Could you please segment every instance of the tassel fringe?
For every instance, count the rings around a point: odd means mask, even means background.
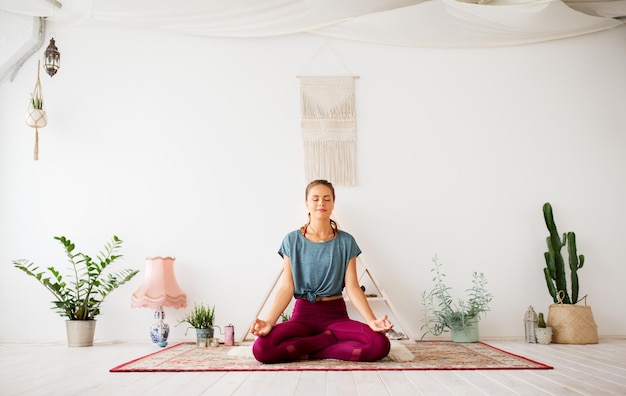
[[[304,140],[304,153],[305,173],[307,180],[326,179],[337,185],[355,185],[355,179],[354,169],[355,157],[355,140]]]

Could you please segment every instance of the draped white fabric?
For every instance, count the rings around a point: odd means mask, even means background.
[[[531,1],[498,0],[485,4],[466,3],[453,0],[439,0],[426,2],[416,5],[383,13],[371,14],[316,30],[315,33],[340,38],[397,46],[453,48],[506,46],[524,44],[575,36],[600,31],[620,25],[624,22],[611,18],[591,16],[574,10],[563,2],[547,0]]]
[[[184,34],[219,37],[264,37],[306,32],[332,37],[398,46],[431,47],[487,47],[525,44],[581,35],[615,27],[624,23],[620,18],[626,15],[626,0],[478,0],[474,2],[454,0],[188,0],[0,0],[0,10],[21,15],[44,16],[57,23],[87,24],[100,24],[138,29],[159,29]]]

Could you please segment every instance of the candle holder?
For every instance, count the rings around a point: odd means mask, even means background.
[[[529,307],[524,316],[525,332],[525,338],[526,342],[531,343],[536,343],[536,339],[535,330],[537,326],[538,318],[532,306]]]

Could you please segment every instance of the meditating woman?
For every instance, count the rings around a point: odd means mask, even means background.
[[[356,260],[361,251],[353,237],[348,233],[338,229],[336,222],[330,218],[334,208],[335,192],[331,183],[324,180],[315,180],[308,185],[305,192],[305,201],[309,216],[308,223],[286,235],[278,252],[284,260],[284,268],[280,286],[265,319],[255,318],[250,330],[252,334],[257,336],[253,346],[253,353],[257,360],[264,363],[273,363],[307,359],[336,359],[354,361],[376,361],[386,356],[390,349],[390,342],[384,333],[394,327],[386,316],[376,318],[358,282]],[[346,304],[341,294],[344,288],[350,300],[367,324],[348,318]],[[297,299],[290,319],[282,324],[277,322],[293,297]]]

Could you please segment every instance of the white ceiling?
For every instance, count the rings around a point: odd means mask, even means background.
[[[470,1],[446,0],[167,0],[0,0],[0,81],[5,78],[8,71],[34,48],[43,44],[43,34],[39,30],[37,17],[45,17],[48,21],[58,25],[97,25],[131,29],[155,29],[181,34],[215,37],[267,37],[299,33],[307,33],[386,45],[419,47],[458,48],[496,47],[535,43],[592,33],[622,25],[626,12],[626,0],[482,0]]]
[[[27,16],[43,16],[56,23],[65,24],[95,23],[121,27],[168,30],[184,34],[227,37],[249,37],[272,36],[305,32],[399,45],[434,47],[479,47],[528,43],[573,36],[610,28],[623,23],[615,18],[626,16],[626,0],[483,0],[469,1],[445,0],[198,0],[0,0],[0,10]]]

